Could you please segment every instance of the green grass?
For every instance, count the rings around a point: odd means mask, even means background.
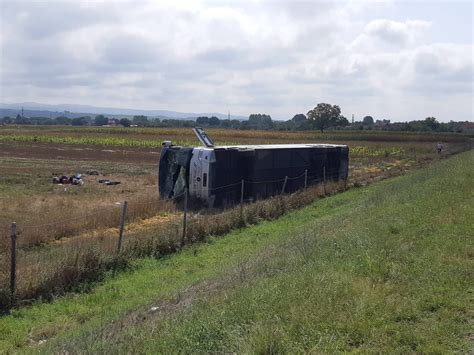
[[[343,351],[398,352],[468,352],[471,347],[469,336],[471,318],[469,305],[473,265],[473,207],[474,153],[470,151],[407,175],[330,197],[274,221],[243,229],[161,260],[149,259],[137,261],[134,269],[96,286],[91,293],[65,297],[49,304],[39,304],[18,310],[0,320],[0,352],[19,350],[26,351],[29,344],[47,339],[46,344],[32,349],[48,352],[193,352],[197,351],[256,352],[335,352]],[[151,306],[161,307],[155,313],[148,312]]]

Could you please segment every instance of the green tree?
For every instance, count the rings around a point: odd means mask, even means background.
[[[232,124],[230,120],[226,119],[220,121],[220,127],[225,128],[231,128],[231,124]]]
[[[303,114],[297,114],[290,120],[297,125],[302,125],[306,120],[307,119],[305,115]]]
[[[147,116],[141,115],[135,115],[137,116],[133,116],[133,124],[139,126],[148,126],[149,124],[149,122]]]
[[[252,114],[249,116],[248,125],[247,123],[248,128],[255,129],[269,129],[273,128],[273,122],[270,115],[264,114]]]
[[[436,131],[440,126],[440,124],[436,119],[435,117],[427,117],[423,122],[426,127],[430,130]]]
[[[314,109],[310,110],[307,114],[307,118],[312,124],[314,128],[319,129],[322,133],[326,129],[330,127],[334,127],[340,125],[347,125],[348,123],[347,119],[346,119],[341,116],[341,110],[339,106],[325,103],[319,103]]]
[[[8,124],[12,123],[12,119],[8,116],[4,116],[6,117],[3,117],[3,122],[4,124]]]
[[[372,116],[365,116],[363,119],[363,125],[369,126],[373,126],[374,124],[374,120]]]
[[[103,126],[108,124],[108,118],[103,115],[97,115],[94,120],[94,124],[97,126]]]
[[[124,127],[130,127],[132,122],[129,119],[125,118],[121,118],[123,119],[120,119],[119,124],[123,126]]]
[[[80,117],[74,118],[71,120],[71,125],[76,126],[83,126],[88,125],[91,121],[90,117],[86,117],[88,116],[84,117]]]
[[[238,129],[241,128],[241,121],[235,119],[231,119],[233,120],[230,120],[230,127],[234,129]]]
[[[19,114],[18,113],[14,121],[15,124],[31,124],[29,118],[22,116]]]
[[[209,124],[210,126],[214,126],[215,127],[220,125],[220,121],[218,117],[213,116],[209,118]]]
[[[63,116],[59,116],[55,118],[56,124],[61,125],[67,125],[71,124],[71,119],[67,117]]]
[[[209,124],[209,117],[205,116],[199,116],[201,117],[197,117],[196,122],[197,125],[202,126],[208,126]]]
[[[343,127],[349,126],[350,124],[349,120],[344,116],[342,114],[337,121],[336,124],[336,126]]]
[[[39,125],[54,125],[56,122],[52,119],[48,117],[31,117],[30,120],[32,124]]]

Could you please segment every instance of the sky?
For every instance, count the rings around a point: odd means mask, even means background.
[[[249,0],[245,1],[44,1],[0,0],[0,103],[35,102],[49,104],[78,104],[124,108],[169,110],[185,112],[219,112],[247,116],[253,113],[267,113],[274,119],[289,119],[299,113],[306,113],[321,102],[339,105],[347,118],[359,120],[367,115],[396,122],[422,119],[432,115],[440,121],[473,121],[473,76],[474,70],[473,23],[474,7],[471,1],[266,1]]]

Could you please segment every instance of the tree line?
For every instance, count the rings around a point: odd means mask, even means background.
[[[14,119],[7,116],[0,118],[0,124],[35,125],[61,125],[84,126],[112,126],[135,127],[161,127],[165,128],[176,127],[189,128],[197,126],[213,128],[221,128],[247,130],[277,130],[286,131],[297,130],[301,131],[316,130],[323,132],[327,130],[377,130],[410,131],[455,132],[461,132],[467,129],[473,130],[472,123],[466,122],[456,122],[452,121],[447,123],[439,122],[435,117],[428,117],[423,120],[418,120],[407,122],[398,122],[392,123],[386,119],[375,119],[371,116],[366,116],[360,121],[351,122],[341,114],[340,106],[326,103],[320,103],[305,114],[301,113],[286,121],[274,121],[269,114],[251,114],[247,120],[223,119],[213,116],[202,116],[195,119],[167,119],[151,118],[141,115],[134,116],[130,118],[111,118],[104,115],[97,115],[93,118],[89,116],[70,118],[61,115],[55,118],[43,117],[25,117],[18,114]]]

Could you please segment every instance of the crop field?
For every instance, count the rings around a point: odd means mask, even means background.
[[[35,126],[0,126],[0,248],[0,307],[7,304],[9,230],[12,222],[16,222],[18,227],[18,303],[27,303],[38,298],[49,298],[62,292],[79,290],[81,284],[101,278],[112,266],[126,265],[128,259],[148,255],[162,255],[176,250],[181,226],[181,213],[172,202],[160,201],[157,189],[157,170],[162,140],[171,140],[177,144],[193,146],[199,143],[190,129],[57,127]],[[471,148],[472,136],[456,134],[439,134],[335,131],[322,134],[318,132],[241,131],[233,130],[211,129],[207,132],[219,144],[318,143],[344,143],[350,146],[350,177],[346,187],[366,185],[370,182],[397,175]],[[189,227],[191,237],[198,241],[210,234],[222,234],[238,226],[241,222],[234,209],[223,211],[196,211],[192,216],[194,223]],[[278,204],[262,202],[246,206],[246,223],[256,223],[260,219],[271,219],[320,197],[321,189],[316,187],[303,197],[285,196]],[[121,203],[128,201],[125,251],[122,260],[117,261],[115,254]],[[83,174],[85,183],[80,186],[52,184],[52,176]],[[442,142],[446,148],[442,154],[436,154],[436,142]],[[99,183],[103,179],[118,181],[119,185],[109,186]],[[342,186],[327,186],[328,190],[340,190]],[[99,175],[88,175],[92,170]]]

